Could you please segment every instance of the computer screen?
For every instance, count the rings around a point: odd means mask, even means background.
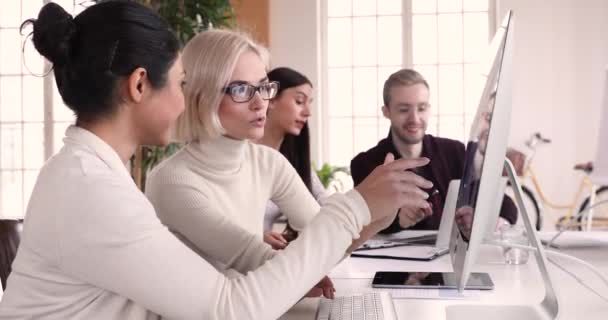
[[[466,146],[466,153],[463,174],[457,198],[454,222],[450,248],[454,270],[459,276],[459,289],[463,289],[476,259],[477,253],[491,221],[496,221],[499,209],[495,206],[500,184],[507,145],[511,110],[511,71],[513,36],[511,12],[509,12],[498,29],[489,47],[486,62],[482,65],[485,69],[481,75],[485,80],[485,86],[480,98],[476,115],[472,124],[469,139]]]

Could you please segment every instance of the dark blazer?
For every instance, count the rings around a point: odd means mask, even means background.
[[[441,218],[441,214],[447,193],[449,182],[454,179],[461,179],[463,175],[465,148],[464,144],[459,141],[427,135],[423,138],[421,156],[429,158],[431,162],[426,166],[418,169],[416,173],[433,182],[434,188],[439,191],[436,201],[432,201],[433,207],[433,214],[409,228],[416,230],[438,230]],[[396,159],[401,158],[392,141],[390,130],[387,138],[383,139],[374,147],[367,151],[360,153],[352,159],[350,167],[355,186],[359,184],[372,172],[374,168],[383,163],[387,152],[393,153]],[[517,218],[517,210],[512,200],[506,196],[502,206],[500,215],[511,223],[515,223]],[[381,232],[390,234],[404,229],[399,226],[398,216],[389,227]]]

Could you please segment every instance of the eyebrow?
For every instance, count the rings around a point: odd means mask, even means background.
[[[426,106],[431,104],[427,102],[422,102],[417,104],[401,103],[399,103],[395,106],[398,107],[413,107],[418,106],[418,107],[422,106]]]
[[[296,91],[296,94],[300,94],[307,98],[310,98],[307,94],[301,91]]]
[[[414,105],[407,103],[400,103],[396,104],[396,107],[411,107]]]
[[[236,84],[251,84],[250,82],[243,80],[234,80],[229,82],[229,85]],[[266,76],[258,81],[258,83],[268,82],[268,77]]]

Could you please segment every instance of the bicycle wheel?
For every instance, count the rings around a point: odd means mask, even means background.
[[[522,190],[523,192],[522,196],[525,208],[528,213],[531,222],[533,226],[535,226],[536,230],[540,230],[542,226],[542,217],[540,207],[533,192],[526,186],[522,186]],[[509,196],[514,202],[518,207],[515,197],[513,188],[509,182],[505,190],[505,194]],[[520,225],[524,224],[521,211],[518,206],[519,215],[516,224]]]
[[[596,190],[595,205],[596,205],[593,209],[593,221],[592,228],[597,229],[608,230],[608,186],[601,186]],[[577,220],[580,224],[578,226],[578,230],[582,230],[587,222],[588,212],[584,212],[589,206],[590,199],[588,196],[582,203],[579,209],[577,216]]]

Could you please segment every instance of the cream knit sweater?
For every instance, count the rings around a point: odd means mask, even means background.
[[[227,278],[181,242],[161,224],[151,204],[135,185],[123,163],[112,148],[92,133],[77,127],[69,127],[63,149],[42,167],[29,203],[20,246],[0,306],[0,319],[126,319],[135,320],[167,318],[174,319],[276,319],[294,304],[343,257],[346,250],[363,226],[369,222],[370,216],[363,198],[355,191],[332,197],[295,241],[261,266],[235,278]],[[232,239],[208,238],[214,247],[226,250],[241,247],[232,262],[245,270],[260,264],[259,237],[251,234],[248,241],[235,244]]]
[[[231,268],[243,273],[260,265],[275,253],[262,240],[265,210],[268,200],[274,202],[287,217],[294,229],[302,230],[318,212],[320,208],[318,203],[307,189],[295,170],[283,155],[271,148],[244,140],[235,140],[222,136],[217,138],[197,143],[191,143],[155,168],[147,179],[146,194],[154,206],[162,222],[190,247],[215,265],[220,269]],[[241,256],[246,252],[256,252],[253,256],[243,259],[247,264],[235,264],[236,258]]]

